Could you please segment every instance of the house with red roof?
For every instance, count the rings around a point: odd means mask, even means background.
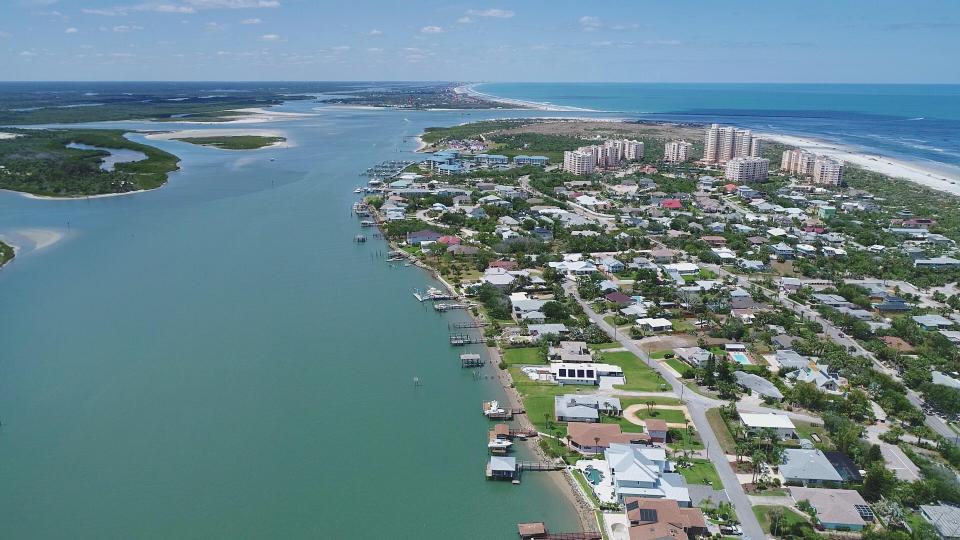
[[[450,246],[451,245],[458,245],[461,243],[461,239],[457,236],[453,235],[447,235],[439,237],[437,241],[438,243]]]
[[[674,210],[678,210],[682,208],[682,202],[678,199],[665,199],[660,202],[660,207],[666,209]]]

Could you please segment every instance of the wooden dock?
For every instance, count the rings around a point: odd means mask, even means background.
[[[529,523],[518,523],[518,533],[521,540],[602,540],[602,533],[594,531],[580,532],[569,532],[551,533],[543,522],[533,522]]]
[[[478,354],[460,354],[461,367],[464,368],[482,367],[485,363],[484,359]]]
[[[481,321],[468,321],[466,322],[457,322],[448,324],[448,329],[470,329],[481,328],[485,327],[488,323]]]
[[[434,309],[439,312],[443,312],[451,310],[460,309],[468,309],[471,307],[467,304],[449,303],[439,303],[434,305]]]
[[[480,336],[471,336],[467,334],[457,333],[453,333],[449,335],[450,344],[454,346],[463,346],[471,344],[480,344],[485,343],[485,339]]]

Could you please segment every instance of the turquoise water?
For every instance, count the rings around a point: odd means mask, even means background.
[[[745,353],[739,352],[728,352],[729,356],[736,362],[742,365],[747,365],[752,363],[749,358]]]
[[[594,468],[590,467],[585,469],[585,474],[590,483],[594,485],[599,485],[603,478],[602,472]]]
[[[496,384],[459,367],[459,350],[447,345],[448,324],[464,314],[439,315],[413,300],[411,290],[433,285],[418,268],[390,267],[378,255],[388,249],[376,238],[359,245],[351,240],[361,229],[349,210],[360,170],[383,159],[408,158],[422,127],[463,122],[461,114],[368,111],[327,109],[310,118],[254,126],[285,130],[294,148],[231,152],[174,141],[148,141],[182,157],[182,169],[160,190],[129,196],[73,201],[42,201],[0,191],[0,234],[14,235],[27,229],[59,230],[66,236],[59,242],[36,251],[25,241],[19,257],[0,274],[0,537],[13,539],[326,538],[514,538],[516,522],[545,520],[556,531],[576,528],[572,511],[542,475],[528,473],[520,486],[484,480],[488,423],[480,413],[481,400],[502,397]],[[157,128],[150,124],[118,123],[101,126]],[[291,104],[283,109],[309,111],[309,104]]]
[[[107,171],[114,171],[116,164],[132,162],[143,160],[147,157],[143,152],[127,149],[106,148],[78,143],[70,143],[66,145],[69,148],[85,150],[102,150],[110,154],[101,158],[100,169]]]
[[[917,162],[960,177],[960,85],[776,84],[726,84],[570,83],[492,83],[478,85],[477,90],[492,95],[564,106],[620,113],[629,117],[660,121],[732,124],[760,131],[810,136],[854,147],[864,151]]]

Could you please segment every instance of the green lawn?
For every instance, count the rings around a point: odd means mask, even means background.
[[[685,320],[671,320],[671,323],[675,332],[692,332],[696,330],[693,324]]]
[[[721,446],[727,454],[735,454],[735,442],[733,437],[720,414],[719,408],[707,410],[706,415],[712,430],[714,431]]]
[[[547,364],[546,359],[542,358],[539,347],[526,347],[524,348],[506,348],[503,352],[502,358],[505,363],[512,366],[517,365]]]
[[[641,433],[644,431],[642,426],[633,423],[623,417],[607,416],[601,416],[601,423],[610,424],[619,424],[622,432],[627,433]]]
[[[675,358],[671,358],[663,361],[676,371],[682,375],[693,368],[681,360]]]
[[[793,422],[796,428],[796,433],[799,438],[808,439],[818,446],[824,446],[831,450],[832,444],[825,428],[821,427],[813,427],[810,422],[794,421]],[[810,436],[816,434],[819,438],[821,442],[819,443]]]
[[[592,350],[603,350],[622,347],[622,344],[618,342],[609,342],[607,343],[593,344],[589,344],[588,348]]]
[[[650,411],[643,409],[636,412],[636,416],[642,419],[646,419],[650,418],[663,420],[669,423],[674,423],[683,424],[685,421],[685,417],[683,411],[671,409],[661,410],[655,408]]]
[[[679,428],[673,428],[669,430],[669,440],[671,441],[668,446],[676,451],[687,450],[700,450],[705,448],[697,433],[691,435],[687,429]]]
[[[664,358],[666,354],[673,352],[671,349],[666,349],[664,350],[656,351],[648,354],[653,359],[662,359]]]
[[[581,471],[575,469],[571,471],[571,473],[589,497],[594,506],[599,507],[600,505],[600,501],[594,492],[588,480],[586,479]]]
[[[602,362],[616,365],[622,368],[627,384],[614,386],[618,389],[633,391],[660,391],[669,390],[669,388],[656,371],[644,364],[642,360],[629,351],[607,352],[602,355]]]
[[[764,531],[764,532],[776,535],[781,533],[790,527],[796,524],[806,524],[812,532],[813,528],[803,516],[789,509],[778,506],[772,506],[760,505],[753,507],[753,511]],[[771,526],[770,513],[774,510],[782,510],[783,514],[783,518],[781,522],[777,524],[776,530],[771,533]]]
[[[678,469],[680,473],[686,480],[688,484],[705,484],[713,486],[716,490],[722,488],[722,482],[714,466],[709,460],[701,459],[694,459],[691,466]]]

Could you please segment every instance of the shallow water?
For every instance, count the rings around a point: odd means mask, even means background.
[[[66,145],[66,147],[75,149],[86,150],[99,150],[109,152],[109,155],[102,157],[101,160],[100,169],[106,171],[114,171],[116,164],[140,161],[147,158],[146,154],[139,151],[127,149],[107,148],[73,142]]]

